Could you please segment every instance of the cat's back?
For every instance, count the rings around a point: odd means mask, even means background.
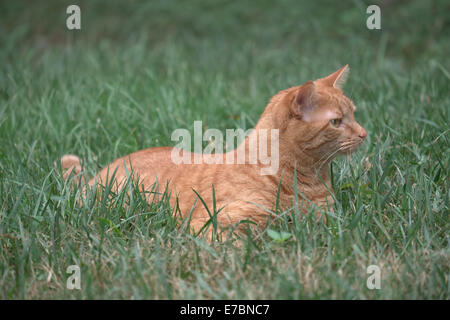
[[[125,179],[132,173],[134,177],[139,177],[140,180],[144,180],[146,177],[155,175],[162,176],[167,175],[168,172],[174,172],[177,167],[171,159],[172,147],[154,147],[137,151],[117,159],[103,168],[88,184],[92,185],[96,179],[99,183],[104,184],[114,176],[114,180],[121,181]]]

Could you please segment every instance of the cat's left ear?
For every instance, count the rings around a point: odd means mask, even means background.
[[[348,64],[346,65],[335,72],[324,78],[318,79],[317,82],[319,82],[327,86],[336,87],[334,88],[342,89],[343,86],[348,78],[349,70]]]

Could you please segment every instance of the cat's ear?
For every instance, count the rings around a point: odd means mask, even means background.
[[[317,81],[327,86],[336,87],[334,88],[342,89],[343,86],[348,78],[349,70],[348,64],[346,65],[335,72],[324,78],[322,78],[318,80]]]
[[[309,81],[299,87],[296,94],[294,111],[295,115],[300,117],[305,120],[308,121],[310,113],[313,109],[316,102],[317,95],[316,91],[316,87],[313,81]]]

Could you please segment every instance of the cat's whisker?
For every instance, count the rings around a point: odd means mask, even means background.
[[[324,164],[325,164],[334,156],[339,152],[343,150],[342,146],[341,148],[340,146],[339,148],[329,155],[328,156],[323,162],[322,161],[319,167],[319,171],[321,170]],[[316,162],[316,163],[320,161],[320,160],[324,158],[323,156],[322,158],[317,161]]]
[[[313,165],[314,167],[317,163],[321,163],[322,159],[323,159],[328,156],[330,155],[327,154],[323,156],[319,159],[313,163]]]

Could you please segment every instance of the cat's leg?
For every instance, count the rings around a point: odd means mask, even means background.
[[[216,229],[210,218],[203,215],[193,218],[190,222],[190,229],[200,236],[209,241],[224,241],[235,238],[236,236],[241,237],[246,235],[249,230],[252,234],[257,229],[261,230],[265,225],[268,217],[267,213],[262,211],[257,208],[252,208],[244,206],[235,206],[231,205],[217,215]],[[206,227],[205,224],[209,224]]]

